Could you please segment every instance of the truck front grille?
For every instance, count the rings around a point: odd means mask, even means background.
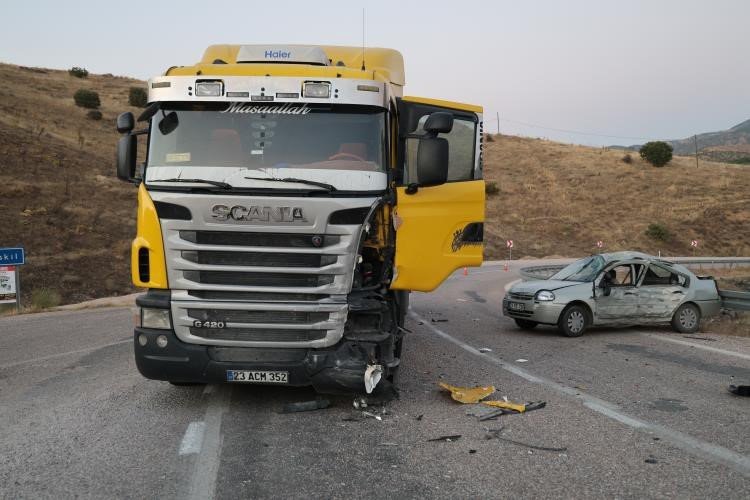
[[[182,258],[194,263],[212,265],[270,267],[306,267],[317,268],[336,263],[337,259],[335,255],[288,253],[246,252],[214,251],[203,251],[182,251]]]
[[[203,321],[219,321],[227,323],[251,323],[274,324],[310,324],[329,320],[330,314],[326,312],[284,311],[231,310],[224,309],[187,309],[188,317]]]
[[[202,284],[268,287],[317,287],[333,283],[333,275],[294,274],[280,273],[248,272],[222,271],[184,271],[185,279]]]
[[[306,342],[323,339],[327,334],[327,330],[281,329],[263,329],[241,328],[213,329],[197,328],[192,327],[189,332],[194,336],[213,340],[240,341],[263,342]]]
[[[223,231],[179,231],[181,239],[202,245],[223,245],[257,247],[324,248],[336,244],[340,241],[340,237],[335,235],[297,234],[247,232]]]

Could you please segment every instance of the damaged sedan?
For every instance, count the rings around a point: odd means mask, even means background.
[[[715,280],[710,277],[697,276],[684,266],[638,252],[619,252],[593,255],[573,262],[547,279],[521,282],[510,288],[503,301],[503,314],[513,319],[521,329],[532,329],[541,324],[557,326],[564,335],[571,337],[581,336],[589,326],[613,326],[657,324],[670,323],[676,331],[684,333],[697,332],[702,318],[720,313],[720,298]]]

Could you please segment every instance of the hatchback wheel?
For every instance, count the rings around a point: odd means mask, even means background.
[[[562,333],[569,337],[576,337],[581,336],[588,327],[590,323],[589,314],[587,310],[583,307],[578,305],[574,305],[565,309],[558,320],[558,326]]]
[[[677,332],[684,333],[693,333],[697,332],[700,324],[700,310],[696,305],[689,303],[680,306],[675,312],[671,322],[672,326]]]

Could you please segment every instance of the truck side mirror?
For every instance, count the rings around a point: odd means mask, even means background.
[[[452,130],[454,119],[452,114],[447,112],[435,112],[430,114],[423,127],[426,132],[433,137],[440,133],[450,133]]]
[[[133,182],[135,177],[137,150],[137,136],[129,134],[120,138],[117,147],[117,177],[124,181]]]
[[[119,133],[124,134],[130,133],[134,128],[135,125],[134,116],[131,112],[125,112],[117,116],[116,126]]]
[[[446,139],[434,137],[422,138],[419,142],[417,152],[417,175],[420,186],[433,186],[443,184],[447,181],[448,174],[449,152],[449,145]]]

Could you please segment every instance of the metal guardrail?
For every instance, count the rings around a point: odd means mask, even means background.
[[[750,292],[726,291],[720,291],[719,294],[722,300],[722,308],[740,311],[750,311]]]
[[[722,308],[740,311],[750,311],[750,292],[728,291],[718,291],[722,301]],[[563,265],[550,265],[546,266],[532,266],[521,268],[519,272],[524,280],[546,279],[564,267]],[[750,259],[736,259],[732,258],[718,259],[690,259],[675,259],[674,262],[678,262],[683,265],[704,265],[715,264],[730,265],[735,264],[750,265]]]

